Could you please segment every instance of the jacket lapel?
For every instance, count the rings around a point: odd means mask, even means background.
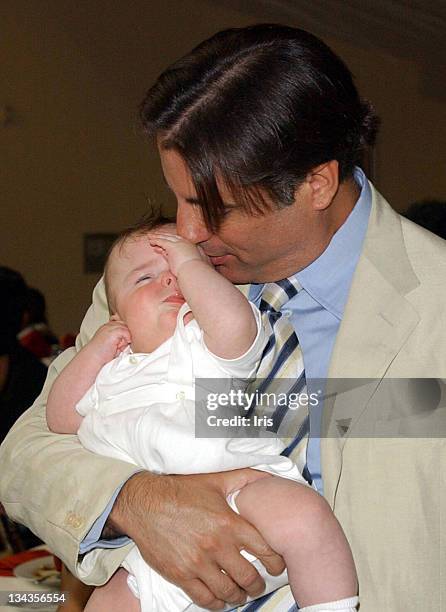
[[[321,449],[325,495],[330,504],[334,505],[336,490],[342,468],[342,450],[349,437],[355,435],[370,399],[391,363],[418,323],[419,315],[404,296],[419,284],[408,259],[404,244],[400,218],[372,186],[373,197],[371,215],[362,253],[353,280],[343,319],[336,340],[330,365],[322,429],[324,438],[321,443]]]

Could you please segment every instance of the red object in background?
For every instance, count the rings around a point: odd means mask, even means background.
[[[49,556],[51,553],[46,550],[29,550],[4,558],[0,560],[0,576],[14,576],[14,568],[21,564],[36,558],[45,557]]]
[[[63,335],[62,335],[59,340],[60,348],[63,350],[75,345],[76,336],[74,334],[68,333]]]
[[[61,351],[75,345],[76,335],[69,333],[63,334],[59,339],[52,335],[45,324],[34,324],[28,326],[19,333],[17,337],[21,345],[36,356],[38,359],[53,358]]]
[[[19,333],[18,338],[21,345],[32,353],[39,359],[52,356],[52,346],[44,335],[37,329],[30,327],[23,330]]]

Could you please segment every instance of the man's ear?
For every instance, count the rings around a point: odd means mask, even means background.
[[[311,204],[314,210],[324,210],[328,208],[333,200],[338,190],[339,184],[339,165],[337,160],[332,160],[318,166],[309,172],[306,179],[309,188]]]

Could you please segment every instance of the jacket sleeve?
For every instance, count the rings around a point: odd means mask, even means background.
[[[94,522],[102,513],[116,489],[136,471],[134,465],[114,459],[99,456],[83,449],[75,435],[56,434],[49,431],[46,422],[45,408],[49,390],[57,375],[88,340],[99,326],[108,320],[108,315],[102,279],[93,292],[93,303],[84,318],[75,348],[68,349],[51,364],[42,392],[33,405],[15,424],[0,447],[0,498],[9,516],[15,520],[26,525],[44,541],[54,553],[60,557],[74,573],[78,573],[79,546]],[[94,551],[95,561],[88,576],[82,575],[83,580],[92,584],[103,584],[118,566],[129,550],[131,545],[106,551],[98,549]]]

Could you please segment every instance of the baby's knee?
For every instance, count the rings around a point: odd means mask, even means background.
[[[333,520],[334,516],[328,504],[324,498],[314,490],[303,484],[296,483],[288,481],[278,489],[278,508],[276,528],[281,535],[285,546],[292,540],[302,540],[315,532],[319,532],[322,526]]]
[[[271,546],[278,552],[285,550],[292,542],[300,541],[302,545],[321,531],[321,526],[327,527],[332,521],[336,521],[328,504],[322,496],[308,486],[278,477],[272,477],[254,483],[244,488],[240,493],[237,499],[237,505],[240,512],[244,517],[256,526]]]

